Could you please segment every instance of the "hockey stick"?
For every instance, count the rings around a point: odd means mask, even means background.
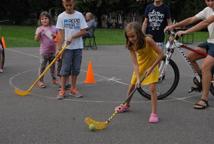
[[[57,60],[62,54],[67,47],[66,43],[62,48],[57,54],[50,64],[45,68],[45,69],[38,77],[33,83],[27,90],[23,90],[16,88],[15,89],[15,93],[20,96],[25,96],[31,93],[31,92],[33,88],[42,77],[47,73],[50,68]]]
[[[92,125],[95,127],[95,130],[102,130],[108,127],[108,126],[112,120],[118,113],[117,111],[114,111],[110,117],[105,121],[97,121],[90,117],[86,117],[84,121],[86,124],[87,125],[89,126]],[[127,102],[131,99],[138,88],[139,87],[135,87],[128,96],[128,97],[122,104],[128,103]],[[141,79],[141,83],[146,77],[144,74]]]

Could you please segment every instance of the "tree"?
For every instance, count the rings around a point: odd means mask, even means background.
[[[44,10],[48,11],[50,9],[57,7],[61,8],[62,6],[62,0],[1,0],[0,10],[0,20],[4,19],[8,19],[15,22],[17,24],[22,24],[29,19],[37,19],[40,12]],[[152,0],[76,0],[77,2],[77,8],[82,12],[90,11],[97,15],[98,21],[100,21],[102,13],[103,14],[108,14],[111,12],[116,12],[121,11],[125,17],[127,15],[126,14],[134,11],[143,15],[146,4],[152,2]],[[199,11],[204,8],[204,4],[205,3],[200,0],[190,0],[192,1],[186,0],[164,0],[164,2],[168,4],[171,8],[172,18],[177,20],[177,21],[193,15],[197,13]]]

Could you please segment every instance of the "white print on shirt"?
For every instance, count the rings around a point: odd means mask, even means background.
[[[48,29],[45,33],[45,34],[51,41],[53,39],[52,32],[49,30]]]
[[[148,13],[148,15],[150,26],[152,29],[153,30],[159,30],[160,27],[162,22],[163,22],[164,16],[164,14],[162,14],[158,11],[153,10],[153,11]]]
[[[65,28],[74,29],[80,29],[80,19],[79,18],[77,19],[65,19],[64,22],[64,26]]]

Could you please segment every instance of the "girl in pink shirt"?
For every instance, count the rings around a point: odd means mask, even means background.
[[[55,37],[57,33],[57,29],[53,26],[52,25],[51,21],[51,17],[49,13],[45,11],[40,13],[40,25],[36,30],[35,36],[35,40],[39,41],[40,43],[40,56],[41,54],[40,65],[39,74],[41,74],[45,69],[47,65],[47,63],[51,63],[51,62],[55,57],[56,49],[56,45],[54,41],[54,37]],[[53,84],[57,84],[55,70],[55,65],[51,65],[53,66],[50,69],[51,76],[52,78],[52,82]],[[37,84],[40,88],[45,88],[46,86],[44,82],[44,78],[43,76]]]

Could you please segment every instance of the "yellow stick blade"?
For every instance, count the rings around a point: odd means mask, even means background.
[[[101,130],[107,128],[108,124],[105,120],[105,122],[100,122],[96,121],[89,117],[86,117],[84,121],[85,121],[85,122],[88,126],[92,124],[95,126],[96,130]]]
[[[25,90],[21,90],[17,88],[15,88],[15,93],[20,96],[25,96],[29,94],[31,92],[27,90],[23,91]]]

